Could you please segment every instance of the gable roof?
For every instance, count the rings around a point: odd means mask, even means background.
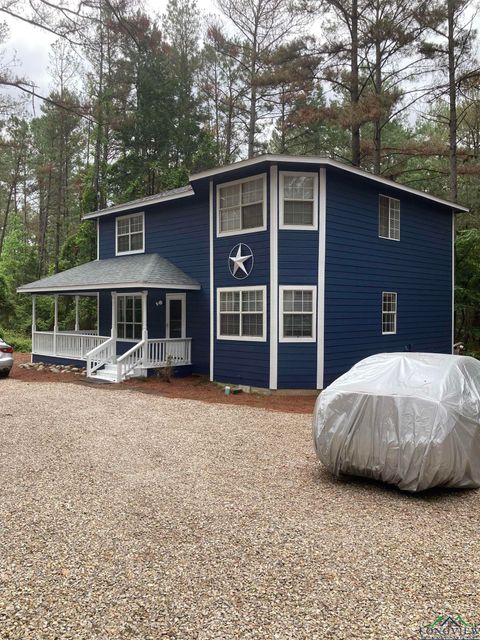
[[[168,260],[157,254],[135,254],[133,255],[93,261],[24,285],[16,289],[20,293],[33,293],[71,291],[86,291],[102,289],[149,288],[188,289],[201,289],[200,284]]]
[[[470,211],[467,207],[458,204],[438,197],[387,178],[374,174],[362,169],[323,156],[294,156],[279,154],[265,154],[253,158],[210,169],[191,175],[189,179],[190,183],[266,162],[274,164],[285,163],[311,164],[328,166],[354,174],[392,188],[409,193],[451,208],[457,213]],[[194,188],[190,185],[166,191],[153,195],[116,205],[84,215],[83,219],[92,219],[117,212],[126,211],[167,201],[195,195]]]
[[[425,192],[402,184],[390,179],[369,172],[360,168],[331,159],[327,157],[317,156],[294,156],[279,154],[265,154],[256,157],[194,174],[190,176],[190,182],[192,182],[235,170],[252,166],[259,163],[268,162],[277,164],[284,163],[313,164],[327,166],[358,175],[362,177],[382,184],[438,203],[449,207],[453,209],[457,212],[468,212],[468,208],[458,204],[432,195]]]
[[[169,190],[163,191],[153,195],[140,198],[92,212],[84,215],[83,218],[88,219],[99,217],[103,215],[129,210],[134,208],[146,206],[157,203],[189,196],[194,195],[194,191],[190,184],[182,187]]]

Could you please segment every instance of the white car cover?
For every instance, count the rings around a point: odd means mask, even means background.
[[[361,361],[322,392],[316,402],[313,425],[315,448],[319,458],[334,475],[347,474],[363,476],[394,484],[403,490],[415,492],[438,486],[461,488],[476,488],[480,486],[480,360],[465,356],[419,353],[385,353],[372,356]]]

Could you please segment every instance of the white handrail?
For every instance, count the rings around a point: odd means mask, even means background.
[[[91,376],[91,374],[102,366],[109,362],[114,358],[116,351],[116,341],[112,336],[103,343],[93,349],[86,354],[86,361],[87,365],[86,372],[87,377]]]
[[[100,336],[92,334],[84,334],[72,332],[44,332],[34,331],[32,334],[32,353],[39,355],[45,355],[84,360],[88,352],[109,340],[109,336]]]
[[[144,348],[147,341],[142,340],[117,359],[117,382],[123,381],[132,370],[139,366],[143,366],[144,356]]]
[[[186,365],[191,364],[191,338],[168,338],[164,339],[147,339],[147,345],[145,366],[148,368],[154,368],[168,366]]]

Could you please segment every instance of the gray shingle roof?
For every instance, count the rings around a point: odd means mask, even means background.
[[[174,199],[185,196],[194,195],[193,188],[189,185],[165,191],[149,196],[144,197],[95,211],[82,216],[86,219],[98,217],[103,215],[146,206],[167,200]]]
[[[19,287],[18,292],[23,293],[72,291],[116,288],[117,289],[137,287],[152,288],[201,289],[200,284],[168,260],[157,254],[136,254],[132,255],[93,261]]]

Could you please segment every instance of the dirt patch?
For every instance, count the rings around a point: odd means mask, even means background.
[[[264,395],[253,393],[241,393],[237,395],[225,395],[223,389],[199,376],[189,376],[184,378],[175,378],[169,383],[155,377],[125,381],[118,385],[102,383],[101,387],[113,391],[129,389],[135,391],[165,397],[197,400],[205,402],[232,405],[242,405],[274,411],[305,414],[312,414],[316,397],[312,395],[302,395],[284,396],[275,394],[271,395]],[[60,373],[54,373],[47,369],[41,371],[21,368],[17,365],[30,361],[30,354],[22,353],[16,353],[14,366],[10,375],[11,378],[27,382],[64,382],[80,384],[94,384],[70,372]]]

